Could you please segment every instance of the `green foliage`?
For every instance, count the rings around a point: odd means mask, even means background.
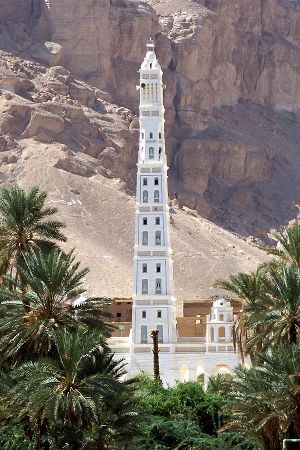
[[[217,436],[217,432],[228,415],[221,412],[221,408],[226,404],[216,388],[217,384],[211,384],[209,389],[205,391],[200,383],[195,382],[179,383],[174,387],[164,388],[160,382],[141,376],[138,383],[141,408],[141,418],[140,427],[142,434],[134,439],[133,450],[166,450],[170,449],[183,450],[199,450],[218,449],[227,450],[231,449],[242,450],[258,450],[259,446],[238,434],[222,433]],[[230,381],[226,380],[227,390]]]
[[[8,425],[2,425],[0,428],[0,446],[1,450],[35,450],[36,448],[35,442],[29,440],[24,431],[24,428],[19,424],[12,424]]]
[[[85,302],[74,307],[73,304],[74,298],[86,290],[81,286],[88,269],[79,269],[79,263],[75,261],[73,252],[66,254],[55,248],[47,253],[40,251],[28,254],[26,263],[19,263],[18,268],[26,287],[16,285],[12,291],[9,287],[0,289],[0,300],[2,304],[2,318],[0,315],[0,352],[4,358],[12,358],[16,361],[49,354],[54,351],[53,338],[53,332],[64,328],[70,331],[76,331],[80,325],[97,327],[103,338],[109,336],[111,327],[102,321],[107,315],[104,310],[106,299],[89,298]]]
[[[143,379],[141,382],[141,392],[140,399],[143,412],[148,415],[162,416],[168,418],[182,419],[194,422],[202,432],[212,434],[217,431],[222,421],[219,411],[223,401],[219,395],[211,392],[205,392],[202,384],[195,382],[179,383],[174,387],[164,389],[159,381]]]
[[[46,250],[56,245],[56,241],[65,241],[66,239],[60,230],[65,226],[60,221],[51,219],[53,215],[57,213],[57,209],[52,207],[45,207],[45,202],[47,196],[45,192],[40,192],[36,187],[27,192],[17,186],[11,186],[0,189],[0,274],[4,274],[8,271],[11,272],[16,268],[16,264],[22,261],[26,260],[26,254],[34,250],[39,249]],[[18,270],[16,273],[18,279]]]

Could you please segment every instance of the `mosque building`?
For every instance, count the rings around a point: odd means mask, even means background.
[[[232,332],[235,316],[240,308],[238,301],[232,304],[223,297],[212,302],[177,302],[173,290],[173,267],[170,237],[170,226],[167,176],[168,170],[165,143],[163,94],[164,86],[162,78],[163,74],[155,53],[154,44],[151,39],[147,45],[147,51],[139,71],[140,79],[138,88],[140,96],[139,111],[139,122],[140,126],[137,171],[135,223],[134,266],[134,284],[132,300],[126,299],[116,299],[112,307],[113,320],[116,326],[116,331],[110,341],[110,346],[118,358],[123,358],[127,363],[128,376],[133,376],[142,371],[152,374],[153,368],[153,359],[151,330],[158,329],[160,376],[165,384],[173,385],[177,381],[196,380],[206,382],[210,376],[220,373],[229,374],[239,363],[239,358],[233,347]]]

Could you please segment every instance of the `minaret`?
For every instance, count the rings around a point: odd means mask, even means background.
[[[151,343],[150,333],[152,329],[159,329],[159,344],[171,344],[176,342],[176,302],[173,296],[173,273],[170,240],[170,228],[167,181],[167,173],[168,169],[165,148],[163,92],[162,71],[155,54],[153,42],[151,38],[147,45],[147,52],[140,70],[140,83],[138,88],[140,92],[139,121],[140,127],[138,160],[137,167],[137,178],[135,230],[134,265],[134,282],[132,324],[132,349],[133,353],[136,347]]]

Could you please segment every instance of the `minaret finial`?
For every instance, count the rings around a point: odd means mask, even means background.
[[[153,39],[150,37],[147,44],[146,43],[146,47],[147,47],[149,51],[154,51],[155,46],[154,43]]]

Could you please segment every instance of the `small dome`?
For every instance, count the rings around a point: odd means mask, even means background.
[[[76,299],[73,304],[74,307],[77,307],[82,305],[87,299],[81,295],[81,296]]]
[[[146,59],[153,61],[156,59],[156,55],[154,51],[147,51],[146,55]]]
[[[219,298],[213,302],[213,308],[231,307],[229,306],[231,306],[230,301],[229,301],[226,299],[222,297]]]

